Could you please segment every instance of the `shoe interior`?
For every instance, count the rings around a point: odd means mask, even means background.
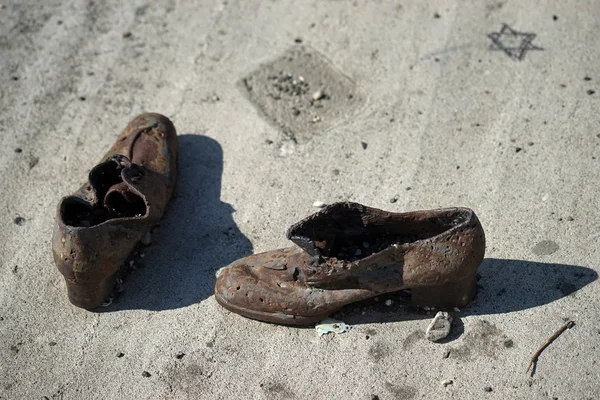
[[[368,208],[360,205],[343,203],[337,207],[333,206],[319,215],[299,224],[290,231],[290,239],[303,248],[309,245],[317,249],[321,256],[343,260],[352,261],[364,258],[381,251],[393,244],[405,244],[434,237],[468,220],[470,212],[462,210],[404,214],[396,214]]]
[[[77,196],[71,196],[65,199],[61,207],[61,217],[66,225],[81,227],[88,227],[100,224],[110,219],[141,216],[145,215],[147,210],[144,200],[138,195],[128,190],[127,186],[123,181],[121,175],[122,167],[118,162],[108,161],[94,168],[90,173],[88,190],[95,189],[97,202],[93,203],[88,202]]]

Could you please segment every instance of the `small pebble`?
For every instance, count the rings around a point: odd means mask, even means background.
[[[444,380],[441,382],[444,387],[446,387],[453,384],[453,380],[447,379],[448,380]]]
[[[313,207],[321,208],[325,207],[326,204],[324,202],[320,201],[316,201],[313,203]]]
[[[143,371],[142,374],[142,376],[147,378],[152,376],[151,375],[149,372],[145,371]]]
[[[142,237],[140,241],[143,245],[147,246],[150,244],[151,244],[152,239],[151,234],[150,232],[146,232]]]
[[[321,100],[324,96],[325,98],[325,94],[323,90],[319,90],[315,92],[314,92],[312,96],[312,99],[316,101]]]
[[[492,392],[493,390],[490,386],[486,386],[484,389],[485,392]]]
[[[433,319],[427,328],[426,333],[426,339],[430,341],[435,342],[440,340],[448,336],[450,332],[452,320],[452,317],[446,312],[439,311]]]
[[[390,199],[390,203],[395,203],[399,200],[398,199],[397,197],[393,197]]]
[[[393,300],[389,299],[388,298],[385,302],[386,307],[387,306],[391,306],[393,304]]]
[[[112,296],[110,297],[103,303],[102,303],[100,307],[104,307],[102,308],[109,307],[112,303],[113,301],[113,297]]]

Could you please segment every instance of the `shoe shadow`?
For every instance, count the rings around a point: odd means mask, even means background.
[[[239,230],[232,216],[235,211],[232,206],[220,201],[223,152],[221,147],[214,139],[194,134],[179,135],[179,173],[176,190],[158,229],[153,231],[151,246],[139,248],[146,255],[141,260],[141,267],[129,273],[123,286],[124,290],[104,312],[132,309],[161,310],[176,309],[198,303],[212,295],[216,279],[215,272],[220,268],[253,252],[252,244]]]
[[[474,301],[468,306],[455,313],[455,318],[474,315],[503,314],[527,309],[548,304],[567,296],[577,296],[577,291],[596,280],[598,276],[597,272],[586,267],[519,260],[486,258],[478,269],[478,290]],[[435,311],[420,310],[410,305],[410,294],[404,291],[381,295],[374,298],[348,305],[333,316],[350,324],[358,324],[390,322],[417,319],[428,319],[433,317]]]

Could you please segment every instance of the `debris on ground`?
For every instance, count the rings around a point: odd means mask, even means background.
[[[327,205],[324,202],[320,201],[315,201],[313,204],[314,207],[321,208],[325,207]]]
[[[315,102],[316,101],[323,99],[326,95],[324,91],[323,90],[319,90],[315,92],[314,92],[312,96],[312,98]]]
[[[112,304],[113,300],[113,296],[111,295],[105,302],[100,305],[100,307],[104,308],[108,307]]]
[[[336,320],[329,318],[325,319],[315,326],[316,331],[319,337],[332,332],[337,334],[341,334],[347,332],[351,329],[351,326],[344,323],[344,322]]]
[[[547,347],[555,340],[566,330],[571,328],[575,325],[574,321],[570,320],[564,324],[564,325],[548,338],[546,342],[535,352],[531,359],[525,372],[527,374],[530,369],[531,369],[532,365],[534,366],[530,375],[533,376],[535,372],[537,361],[543,350]]]
[[[427,328],[425,336],[427,340],[434,342],[438,341],[448,336],[451,328],[452,318],[448,312],[444,312],[440,311],[436,315],[431,322]]]
[[[444,387],[446,387],[453,384],[453,380],[449,379],[446,379],[441,382]]]

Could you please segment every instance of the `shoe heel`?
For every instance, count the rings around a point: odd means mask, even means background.
[[[112,275],[99,282],[80,283],[65,279],[66,283],[69,301],[74,305],[78,307],[90,310],[99,307],[109,299],[112,294],[116,280],[116,275]]]
[[[476,274],[460,281],[445,284],[438,286],[434,286],[415,288],[411,289],[411,303],[416,306],[421,307],[432,307],[445,309],[446,308],[461,307],[469,304],[474,298],[476,291]]]

